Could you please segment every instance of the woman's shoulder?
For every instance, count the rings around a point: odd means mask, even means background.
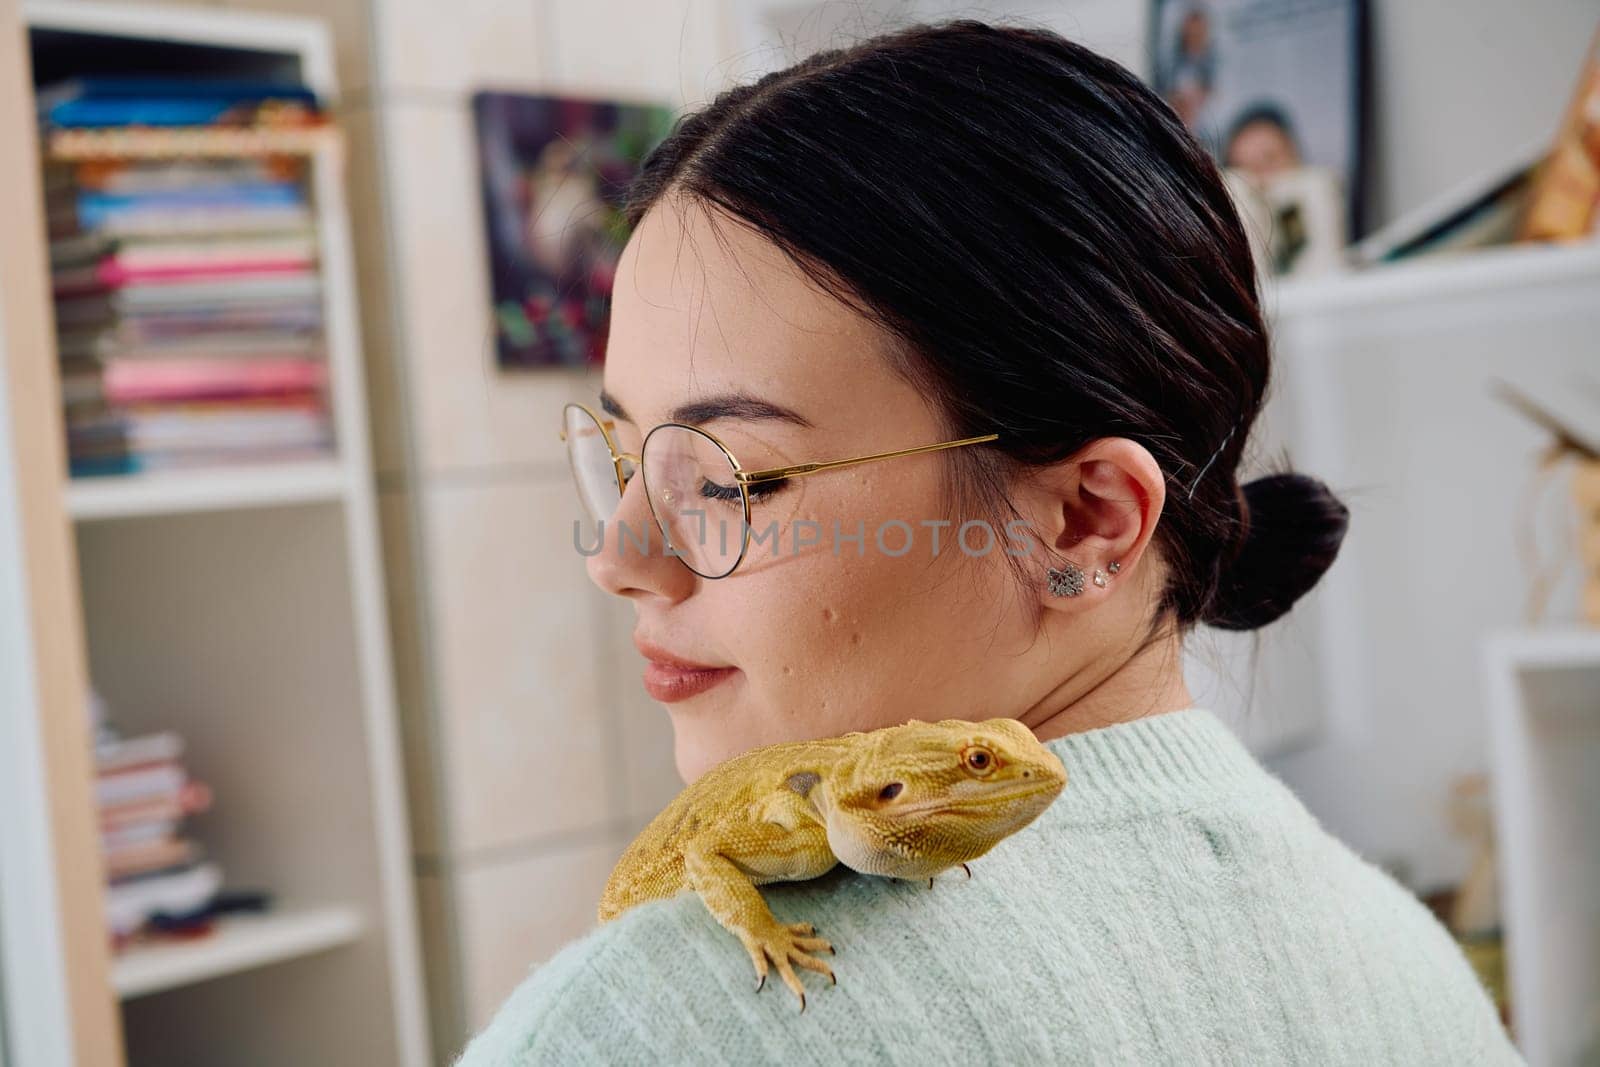
[[[977,1060],[1069,1063],[1288,1059],[1296,1048],[1325,1050],[1329,1060],[1403,1062],[1516,1062],[1487,998],[1447,933],[1399,884],[1346,848],[1295,808],[1221,799],[1200,807],[1100,825],[1047,816],[973,863],[970,881],[958,867],[929,884],[870,877],[841,868],[808,883],[764,885],[763,894],[779,922],[809,921],[838,951],[827,958],[839,984],[803,970],[807,1009],[772,975],[759,993],[749,956],[692,892],[637,907],[571,944],[525,980],[468,1048],[456,1067],[502,1067],[543,1063],[787,1062],[799,1059],[901,1063],[938,1061],[953,1049],[975,1050]]]
[[[774,971],[760,989],[750,957],[736,938],[720,926],[693,892],[639,906],[567,946],[525,978],[456,1062],[456,1067],[506,1067],[539,1064],[695,1062],[723,1058],[738,1062],[789,1062],[802,1045],[813,1055],[849,1060],[880,1050],[875,1062],[897,1062],[893,1051],[915,1046],[939,1029],[981,1029],[968,998],[992,992],[966,983],[974,957],[984,957],[998,884],[983,885],[979,862],[971,884],[959,869],[939,877],[936,886],[858,875],[842,867],[810,882],[761,887],[775,917],[781,922],[810,922],[837,952],[823,957],[837,975],[837,986],[818,974],[795,968],[807,992],[805,1012]],[[992,1046],[995,1035],[974,1032],[965,1036]]]
[[[617,1056],[602,1054],[616,1048],[634,1014],[650,1009],[649,999],[638,1002],[634,1011],[618,1014],[612,1001],[628,992],[637,980],[662,971],[662,956],[675,928],[693,922],[691,905],[700,907],[698,900],[688,894],[637,908],[571,942],[525,976],[455,1061],[455,1067],[494,1067],[563,1062],[617,1062]]]
[[[688,893],[638,906],[570,943],[524,978],[457,1060],[455,1067],[504,1067],[551,1063],[693,1062],[707,1057],[707,1034],[720,1041],[728,1036],[730,997],[740,1006],[740,1016],[756,1010],[763,1016],[764,1030],[780,1029],[798,1012],[798,1002],[773,973],[758,994],[756,972],[742,944],[715,921],[697,895]],[[780,921],[798,921],[801,912],[822,931],[877,881],[843,872],[800,886],[765,886],[764,894]],[[814,1020],[820,1015],[817,988],[828,984],[820,975],[800,972],[809,991],[807,1016]]]

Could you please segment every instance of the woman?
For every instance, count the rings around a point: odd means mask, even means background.
[[[583,500],[607,528],[586,562],[596,585],[633,603],[647,687],[672,716],[677,767],[685,781],[752,747],[925,719],[1015,717],[1045,740],[1069,770],[1066,791],[1037,821],[937,887],[848,872],[763,890],[780,922],[810,921],[836,948],[837,987],[802,969],[812,996],[803,1014],[777,982],[757,993],[749,957],[692,893],[640,906],[565,949],[525,981],[463,1055],[460,1064],[850,1062],[1474,1064],[1516,1061],[1491,1005],[1444,929],[1406,891],[1332,838],[1186,689],[1180,643],[1195,623],[1250,630],[1282,616],[1334,560],[1348,513],[1319,481],[1288,472],[1238,485],[1235,474],[1268,383],[1268,348],[1247,241],[1216,169],[1166,105],[1124,68],[1050,33],[959,21],[910,29],[817,56],[724,95],[681,122],[648,159],[629,199],[633,232],[619,263],[599,419],[569,407],[565,427]]]

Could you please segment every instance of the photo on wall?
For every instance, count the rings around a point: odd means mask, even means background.
[[[650,149],[667,136],[675,116],[671,108],[656,104],[482,91],[473,96],[491,288],[492,317],[497,363],[503,369],[593,365],[603,362],[609,309],[616,264],[628,236],[621,199]]]
[[[1337,240],[1362,235],[1363,137],[1366,66],[1366,0],[1152,0],[1149,43],[1153,86],[1222,166],[1238,171],[1269,195],[1281,184],[1278,199],[1291,205],[1305,202],[1303,191],[1320,182],[1339,209]],[[1289,224],[1306,229],[1305,218],[1296,216]]]

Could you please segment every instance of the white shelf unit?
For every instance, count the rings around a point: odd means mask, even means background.
[[[75,523],[90,676],[125,731],[174,729],[185,737],[187,766],[214,789],[214,806],[191,822],[231,888],[270,890],[274,909],[258,917],[230,918],[210,940],[141,948],[114,959],[112,997],[120,997],[128,1062],[393,1063],[416,1067],[428,1061],[428,1046],[369,445],[342,148],[333,137],[312,153],[336,457],[315,461],[73,480],[66,487],[67,510]],[[219,10],[49,0],[24,6],[39,82],[67,73],[116,73],[124,61],[165,72],[296,77],[334,103],[331,39],[320,20]]]
[[[1208,630],[1187,657],[1186,674],[1201,700],[1245,709],[1235,724],[1251,746],[1333,814],[1336,829],[1372,851],[1404,860],[1426,879],[1455,845],[1442,824],[1419,845],[1399,838],[1384,808],[1402,801],[1397,792],[1384,802],[1347,795],[1346,761],[1370,750],[1396,763],[1389,781],[1428,779],[1422,788],[1443,790],[1450,771],[1471,769],[1477,724],[1440,745],[1432,742],[1457,706],[1477,707],[1479,694],[1456,679],[1473,676],[1479,639],[1490,627],[1508,624],[1520,597],[1511,519],[1494,504],[1528,477],[1541,434],[1489,395],[1490,378],[1537,386],[1541,399],[1571,391],[1577,377],[1600,375],[1600,240],[1561,244],[1527,244],[1463,251],[1305,279],[1263,279],[1261,297],[1274,341],[1273,381],[1239,481],[1260,474],[1249,465],[1286,452],[1294,467],[1324,479],[1352,508],[1351,530],[1329,574],[1285,622],[1249,635]],[[1429,667],[1419,672],[1407,652],[1422,647]],[[1419,754],[1421,766],[1403,767],[1405,747]],[[1429,724],[1414,709],[1420,706],[1446,721]],[[1462,581],[1469,559],[1485,569]]]
[[[1303,714],[1310,719],[1290,750],[1273,755],[1271,763],[1335,834],[1426,892],[1462,876],[1469,856],[1448,825],[1445,801],[1455,777],[1483,770],[1489,752],[1479,658],[1486,634],[1519,623],[1529,588],[1517,534],[1523,515],[1537,514],[1544,544],[1568,496],[1558,479],[1530,504],[1538,458],[1549,436],[1495,397],[1491,383],[1502,379],[1543,400],[1577,400],[1600,371],[1600,243],[1488,248],[1382,266],[1358,273],[1265,284],[1262,296],[1274,339],[1273,381],[1252,447],[1252,461],[1286,452],[1292,467],[1323,479],[1351,508],[1350,530],[1330,571],[1288,620],[1262,633],[1261,677],[1291,679],[1291,686],[1267,686],[1252,714]],[[1577,581],[1556,584],[1546,618],[1572,617],[1577,610]]]
[[[351,476],[338,462],[330,460],[293,464],[275,464],[256,467],[229,467],[174,473],[137,474],[73,479],[67,490],[68,511],[75,520],[88,521],[127,517],[307,503],[338,501],[346,492]]]
[[[1492,300],[1543,287],[1600,278],[1600,238],[1562,243],[1529,243],[1468,250],[1385,264],[1362,270],[1309,278],[1284,280],[1268,288],[1265,305],[1280,318],[1324,313],[1357,312],[1398,304],[1414,303],[1480,293]]]
[[[1502,630],[1485,640],[1484,655],[1500,885],[1515,1038],[1531,1067],[1588,1064],[1600,1051],[1600,629]]]
[[[113,965],[113,983],[118,995],[126,1000],[332,949],[358,940],[365,925],[359,912],[348,908],[322,908],[271,912],[265,915],[233,917],[220,921],[214,934],[195,940],[137,946],[119,955]]]

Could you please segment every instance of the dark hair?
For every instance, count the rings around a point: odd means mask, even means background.
[[[1322,483],[1301,474],[1283,473],[1239,487],[1233,475],[1268,385],[1269,351],[1249,244],[1217,168],[1168,106],[1123,66],[1045,30],[959,19],[919,25],[813,55],[684,115],[646,159],[626,201],[631,225],[667,193],[726,213],[775,242],[823,289],[888,330],[895,369],[931,397],[953,436],[1000,433],[994,445],[946,452],[950,490],[964,504],[1015,516],[1006,488],[1027,467],[1061,462],[1097,438],[1123,435],[1152,452],[1170,483],[1166,506],[1153,538],[1171,574],[1154,620],[1252,630],[1279,617],[1320,578],[1336,554],[1349,513]]]

